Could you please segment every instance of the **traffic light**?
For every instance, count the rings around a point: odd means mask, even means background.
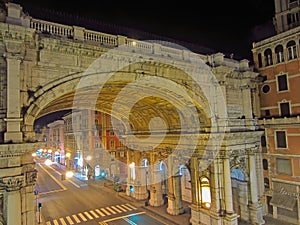
[[[41,209],[42,207],[42,203],[38,203],[38,208]]]
[[[129,191],[132,193],[134,191],[134,187],[131,185],[130,184]]]

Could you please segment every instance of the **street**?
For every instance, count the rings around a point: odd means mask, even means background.
[[[36,189],[37,220],[39,224],[48,225],[68,225],[79,224],[94,225],[98,224],[105,225],[117,225],[126,224],[137,225],[141,224],[154,225],[163,225],[164,223],[158,221],[133,205],[120,198],[117,192],[111,192],[108,188],[104,186],[105,180],[101,180],[101,182],[89,181],[84,181],[80,180],[75,177],[63,179],[61,175],[65,173],[64,167],[54,164],[50,166],[45,165],[43,162],[38,162],[36,166],[38,174]]]

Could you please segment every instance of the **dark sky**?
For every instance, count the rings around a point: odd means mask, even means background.
[[[107,23],[128,27],[163,36],[178,40],[186,41],[202,45],[226,53],[234,53],[236,57],[248,58],[252,60],[251,50],[252,42],[263,38],[262,34],[269,36],[271,32],[264,27],[256,28],[260,34],[253,36],[252,32],[255,27],[268,23],[272,25],[272,19],[274,15],[274,0],[259,0],[205,1],[174,1],[170,2],[166,1],[141,1],[137,2],[127,1],[95,0],[97,1],[53,0],[14,0],[24,6],[33,6],[39,8],[44,8],[58,12],[62,12]]]

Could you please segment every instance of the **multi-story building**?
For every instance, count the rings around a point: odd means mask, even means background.
[[[82,172],[83,175],[88,175],[88,171],[94,171],[95,176],[100,175],[98,171],[105,171],[109,177],[119,177],[120,174],[124,174],[126,166],[126,150],[122,136],[122,125],[119,123],[115,123],[117,127],[112,127],[112,119],[110,115],[101,112],[89,110],[82,110],[74,112],[66,114],[63,118],[65,123],[64,133],[65,131],[65,150],[69,153],[67,165],[71,168],[73,168],[78,171]]]
[[[280,220],[284,220],[296,224],[300,223],[300,148],[300,96],[299,92],[300,80],[300,19],[300,9],[299,0],[275,0],[275,9],[274,24],[277,34],[263,40],[253,43],[253,57],[256,70],[261,74],[262,82],[260,89],[260,124],[265,131],[261,139],[263,154],[263,165],[266,203],[265,208],[265,212]]]
[[[64,121],[62,120],[57,120],[53,122],[47,125],[47,126],[49,129],[49,135],[47,141],[47,147],[50,147],[49,151],[50,150],[52,154],[52,160],[59,163],[64,164],[65,164],[65,159],[64,140]]]

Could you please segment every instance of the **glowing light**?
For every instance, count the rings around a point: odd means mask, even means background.
[[[132,46],[136,46],[137,43],[134,41],[132,42]]]
[[[71,153],[68,152],[68,154],[67,152],[65,156],[68,158],[72,157],[71,156]]]
[[[92,158],[89,154],[86,158],[86,160],[90,161]]]
[[[37,154],[36,153],[32,153],[32,157],[36,157]]]
[[[45,165],[49,166],[52,165],[52,161],[50,159],[46,159],[45,161]]]
[[[67,171],[66,173],[66,177],[69,178],[70,178],[74,176],[74,172],[72,171]]]
[[[211,206],[211,204],[210,203],[206,203],[203,205],[207,208],[210,208]]]

